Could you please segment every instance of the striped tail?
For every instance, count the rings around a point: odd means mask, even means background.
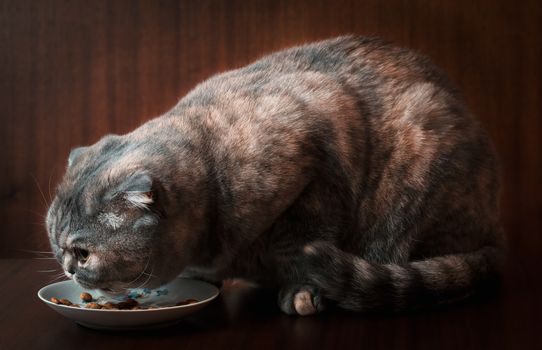
[[[504,257],[504,249],[488,245],[476,251],[461,254],[445,255],[407,263],[403,265],[393,264],[377,264],[369,262],[357,256],[344,252],[325,242],[317,242],[306,246],[304,250],[309,263],[308,270],[309,281],[319,289],[323,297],[332,301],[342,308],[355,311],[373,311],[382,310],[397,311],[410,310],[451,303],[464,299],[487,287],[493,285],[498,281]]]

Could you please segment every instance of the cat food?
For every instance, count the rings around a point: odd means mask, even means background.
[[[117,308],[121,310],[132,309],[135,307],[139,306],[139,304],[136,300],[132,299],[128,299],[124,301],[117,304]]]
[[[84,292],[80,294],[80,299],[85,302],[91,302],[93,299],[92,295],[88,293]]]
[[[71,301],[67,299],[62,298],[62,299],[59,300],[59,303],[63,305],[69,306],[73,305]]]
[[[102,307],[103,306],[99,304],[94,302],[90,302],[85,305],[85,308],[94,309],[101,309]]]
[[[84,307],[88,309],[122,310],[140,310],[155,309],[171,307],[172,306],[159,307],[155,305],[151,305],[146,307],[140,305],[139,302],[134,299],[129,298],[125,300],[118,303],[108,302],[101,304],[95,302],[91,302],[93,299],[92,295],[88,293],[80,293],[80,299],[85,302]],[[50,301],[56,304],[79,308],[81,307],[81,305],[73,303],[69,300],[64,298],[59,299],[55,297],[51,297]],[[199,302],[198,300],[194,299],[187,299],[177,302],[174,306],[180,306],[187,305]]]
[[[103,307],[101,308],[106,309],[118,309],[118,308],[117,304],[109,302],[107,302],[101,306]]]

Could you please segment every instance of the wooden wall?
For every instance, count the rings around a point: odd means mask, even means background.
[[[467,0],[447,1],[420,0],[314,1],[289,0],[279,1],[62,1],[0,0],[0,192],[0,257],[29,257],[23,250],[47,250],[48,246],[42,217],[53,190],[64,170],[68,153],[72,147],[93,143],[106,133],[124,133],[171,108],[176,101],[199,82],[213,74],[246,64],[266,53],[292,45],[347,33],[381,36],[429,55],[466,94],[471,109],[484,121],[501,154],[504,171],[502,202],[502,218],[508,233],[512,254],[536,262],[542,247],[541,217],[542,213],[541,105],[542,91],[542,7],[538,1]]]

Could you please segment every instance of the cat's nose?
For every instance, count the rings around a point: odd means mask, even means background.
[[[71,254],[65,254],[64,256],[63,267],[67,277],[71,278],[72,276],[75,272],[75,265],[72,257]]]

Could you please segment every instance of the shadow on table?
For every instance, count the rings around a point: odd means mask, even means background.
[[[183,319],[177,324],[160,329],[129,331],[105,331],[87,330],[91,332],[105,332],[111,335],[130,336],[135,338],[142,337],[193,335],[204,333],[210,333],[233,328],[240,329],[249,327],[253,329],[273,323],[274,327],[287,329],[301,336],[312,333],[330,322],[349,323],[353,321],[363,324],[371,324],[385,322],[402,322],[419,318],[439,318],[457,314],[490,308],[495,305],[500,297],[500,291],[479,295],[459,303],[448,306],[444,305],[437,308],[398,313],[357,313],[334,308],[314,317],[303,317],[284,315],[278,307],[276,300],[277,296],[276,291],[246,286],[238,286],[224,289],[219,297],[207,307],[196,314]]]

